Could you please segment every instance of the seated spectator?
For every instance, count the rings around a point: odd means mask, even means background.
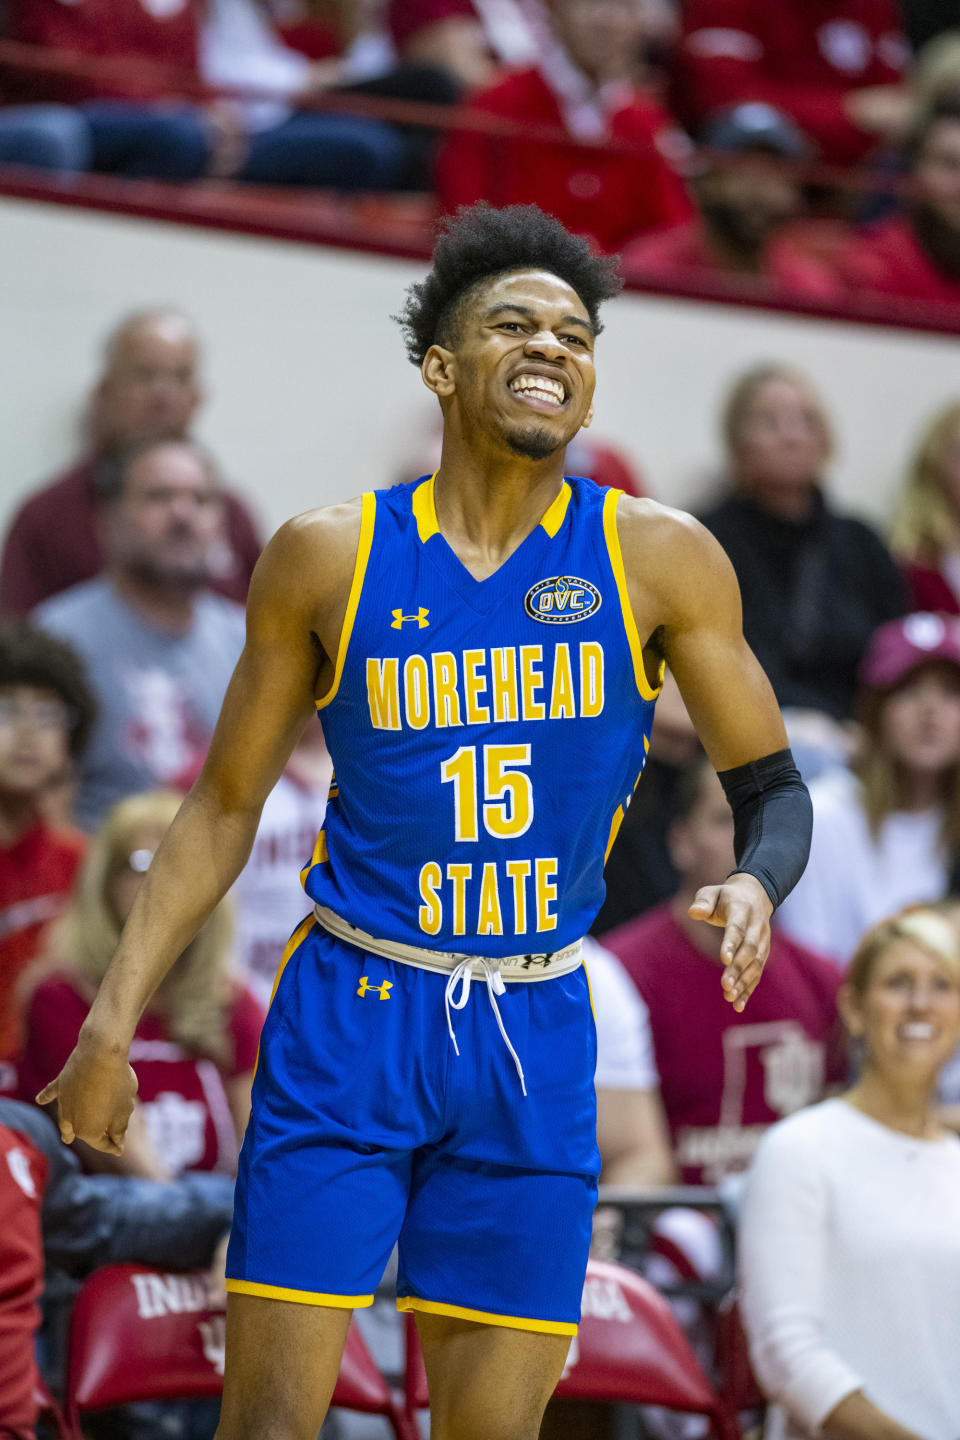
[[[814,817],[811,853],[805,873],[777,913],[780,931],[832,958],[841,970],[846,969],[860,936],[870,926],[900,906],[942,899],[955,882],[960,844],[960,620],[918,612],[880,627],[871,640],[860,670],[862,741],[851,772],[842,768],[818,777],[810,786]]]
[[[684,771],[702,753],[698,738],[672,674],[667,669],[654,717],[650,748],[643,774],[618,830],[604,868],[606,898],[590,930],[599,937],[674,895],[678,879],[669,851],[668,832],[675,815],[676,799]]]
[[[241,608],[206,588],[221,530],[221,492],[211,460],[196,444],[185,440],[146,440],[101,462],[95,483],[103,501],[104,573],[44,602],[33,614],[39,626],[71,643],[86,662],[99,705],[99,715],[81,766],[75,814],[82,828],[94,830],[113,803],[124,795],[156,786],[187,789],[200,771],[228,682],[243,645],[244,619]]]
[[[819,1098],[845,1075],[845,1061],[839,1041],[836,1002],[839,975],[826,961],[775,932],[763,980],[743,1013],[734,1011],[722,991],[721,930],[689,914],[697,890],[734,870],[733,818],[721,784],[704,757],[685,771],[669,836],[670,852],[680,880],[674,898],[603,937],[603,944],[619,957],[647,1005],[662,1101],[670,1129],[677,1167],[684,1183],[713,1184],[747,1165],[763,1132],[778,1119]]]
[[[957,27],[957,14],[955,0],[901,0],[908,40],[913,51],[917,52],[938,36]]]
[[[829,761],[846,758],[850,738],[840,724],[851,715],[856,692],[856,669],[872,631],[882,622],[903,613],[906,606],[905,585],[879,537],[863,522],[835,511],[824,494],[824,472],[833,449],[829,426],[820,400],[802,375],[781,364],[764,364],[744,374],[736,382],[726,402],[722,422],[732,481],[732,493],[700,518],[725,549],[735,569],[742,593],[745,635],[769,677],[785,716],[801,769],[809,776]]]
[[[63,910],[86,845],[80,833],[52,823],[44,812],[48,793],[82,755],[95,714],[95,704],[81,661],[69,647],[21,622],[0,626],[0,1090],[11,1089],[16,1080],[11,1067],[20,1050],[20,1014],[16,987],[24,970],[36,956],[48,923]]]
[[[617,958],[588,936],[584,942],[583,962],[587,968],[597,1036],[597,1141],[601,1157],[601,1183],[643,1188],[672,1183],[676,1175],[663,1108],[659,1097],[649,1020],[644,1003]]]
[[[239,1145],[249,1114],[250,1092],[263,1011],[249,990],[231,980],[227,966],[232,925],[228,908],[220,906],[174,966],[145,1010],[134,1037],[130,1057],[139,1085],[136,1121],[122,1154],[108,1154],[77,1143],[88,1167],[163,1179],[187,1170],[235,1171]],[[31,1098],[58,1075],[71,1052],[154,853],[179,808],[180,797],[167,791],[132,796],[114,808],[92,843],[80,874],[75,895],[50,938],[50,966],[38,977],[28,1003],[25,1025],[26,1039],[20,1074],[20,1097]]]
[[[269,1005],[276,976],[288,939],[310,908],[298,874],[311,857],[323,821],[334,772],[320,722],[314,718],[293,751],[281,777],[264,803],[251,856],[230,893],[236,919],[236,967],[265,1009]]]
[[[678,114],[696,130],[717,113],[746,102],[763,101],[794,120],[825,161],[843,164],[856,162],[883,142],[901,139],[910,119],[911,101],[903,80],[908,53],[896,0],[780,0],[773,6],[766,0],[690,0],[683,8],[683,32],[678,58],[676,93]]]
[[[190,322],[176,312],[156,308],[128,315],[109,336],[102,369],[89,401],[89,451],[82,459],[31,495],[16,513],[5,541],[0,570],[0,611],[24,615],[48,597],[99,573],[103,562],[98,526],[99,499],[95,483],[100,460],[127,444],[156,436],[185,437],[203,397],[198,372],[198,343]],[[260,547],[248,510],[238,496],[224,492],[225,534],[212,558],[211,587],[242,603]]]
[[[723,163],[716,154],[702,159],[691,185],[700,212],[695,220],[629,241],[621,253],[623,273],[628,280],[656,280],[677,283],[720,280],[721,286],[761,297],[791,295],[816,300],[836,298],[840,288],[826,268],[803,250],[791,233],[791,223],[799,220],[805,207],[801,187],[783,161],[798,161],[809,155],[809,145],[790,120],[765,103],[746,103],[708,123],[701,139],[709,152],[727,152],[741,157],[734,163]]]
[[[908,202],[904,213],[885,220],[854,238],[836,258],[837,274],[850,291],[907,299],[940,307],[947,305],[960,307],[960,88],[952,95],[936,99],[919,123],[909,148],[911,176],[917,188],[917,195]]]
[[[479,118],[493,116],[526,127],[566,133],[569,142],[516,133],[500,136],[465,130],[452,132],[437,159],[437,191],[442,208],[448,212],[483,199],[496,206],[530,202],[557,216],[569,229],[589,236],[600,250],[615,251],[634,234],[687,220],[693,211],[685,186],[665,156],[680,156],[685,144],[660,106],[637,86],[636,73],[644,19],[634,0],[605,0],[598,6],[583,0],[549,0],[553,39],[536,67],[514,73],[474,95],[469,104]]]
[[[538,0],[501,0],[492,4],[487,0],[389,0],[387,11],[390,31],[399,56],[407,64],[435,67],[446,72],[462,90],[491,84],[499,66],[518,67],[534,63],[541,49],[545,28]]]
[[[739,1226],[741,1304],[755,1373],[775,1408],[768,1417],[766,1435],[857,1440],[952,1440],[960,1434],[960,1289],[955,1280],[960,1269],[960,1139],[939,1124],[935,1099],[938,1073],[960,1040],[960,954],[952,927],[939,915],[919,909],[895,916],[866,935],[857,951],[842,998],[847,1027],[862,1052],[863,1070],[853,1089],[784,1120],[763,1139],[749,1176]]]
[[[952,402],[939,411],[925,428],[911,458],[895,512],[891,535],[891,548],[907,580],[913,609],[960,615],[960,402]]]
[[[82,1175],[76,1158],[36,1106],[0,1098],[0,1432],[14,1440],[27,1440],[35,1435],[37,1368],[34,1339],[40,1316],[39,1301],[44,1285],[45,1264],[78,1279],[97,1266],[126,1261],[178,1270],[207,1266],[232,1218],[233,1184],[228,1176],[193,1175],[165,1184],[140,1179],[119,1185],[104,1177]]]

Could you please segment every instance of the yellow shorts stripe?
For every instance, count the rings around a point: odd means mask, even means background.
[[[309,1305],[343,1309],[367,1308],[373,1304],[374,1294],[352,1296],[318,1293],[247,1281],[226,1279],[227,1292],[280,1300]]]
[[[300,924],[290,937],[283,952],[273,985],[268,1010],[272,1004],[284,970],[289,960],[302,942],[317,923],[315,916],[312,911]],[[259,1042],[253,1073],[255,1078],[259,1060]]]
[[[574,1336],[579,1328],[576,1324],[565,1322],[554,1322],[531,1318],[511,1316],[421,1299],[417,1297],[398,1297],[396,1304],[399,1311],[417,1311],[521,1330],[569,1336]]]

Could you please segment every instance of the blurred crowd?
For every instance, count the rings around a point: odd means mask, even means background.
[[[960,395],[903,438],[901,485],[882,527],[845,512],[830,493],[835,436],[847,423],[793,364],[774,359],[730,377],[716,438],[716,488],[698,518],[720,541],[740,581],[746,637],[770,677],[815,808],[813,848],[805,876],[777,914],[768,972],[743,1015],[722,1000],[719,932],[689,917],[694,893],[734,869],[733,816],[669,674],[665,677],[646,771],[607,860],[607,900],[586,943],[598,1034],[598,1133],[605,1183],[648,1193],[706,1186],[740,1214],[741,1307],[773,1440],[832,1435],[868,1440],[956,1440],[960,1432],[960,591]],[[180,182],[421,191],[446,210],[475,200],[536,202],[622,259],[628,278],[829,305],[873,294],[879,306],[960,307],[960,27],[955,2],[872,0],[295,0],[5,0],[0,41],[0,162]],[[268,801],[246,870],[143,1013],[130,1054],[140,1094],[123,1154],[63,1147],[36,1096],[70,1052],[143,876],[184,792],[199,772],[244,634],[242,606],[262,541],[252,509],[193,431],[205,396],[200,342],[189,316],[163,306],[112,319],[74,460],[31,492],[9,521],[0,559],[0,1436],[33,1435],[39,1378],[32,1359],[44,1265],[48,1270],[39,1356],[56,1388],[71,1297],[88,1269],[111,1259],[208,1270],[210,1296],[220,1302],[231,1183],[247,1115],[260,1026],[286,942],[307,908],[299,884],[336,782],[319,722],[308,725]],[[723,1269],[717,1226],[701,1213],[670,1208],[649,1234],[648,1274],[710,1287]],[[201,1440],[215,1425],[209,1408],[168,1404],[90,1418],[90,1435]],[[624,454],[591,433],[569,447],[568,470],[639,495],[648,489],[642,453]],[[597,1248],[614,1254],[624,1238],[609,1214],[598,1221]],[[437,434],[422,435],[422,471],[433,468]]]
[[[779,302],[927,318],[960,304],[960,19],[944,0],[644,0],[173,0],[160,6],[141,0],[5,0],[0,19],[0,164],[183,182],[420,194],[442,212],[485,198],[495,205],[535,201],[605,251],[623,252],[626,275],[635,283]]]

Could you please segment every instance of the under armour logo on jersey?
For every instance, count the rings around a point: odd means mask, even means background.
[[[365,997],[368,992],[373,991],[377,992],[382,1002],[391,998],[389,993],[392,988],[394,982],[386,981],[379,985],[371,984],[367,976],[361,977],[359,987],[356,993],[360,997]]]
[[[404,615],[401,609],[395,609],[391,612],[393,617],[390,628],[400,630],[405,622],[415,622],[419,629],[427,628],[430,622],[427,618],[430,612],[428,608],[420,608],[415,614]]]

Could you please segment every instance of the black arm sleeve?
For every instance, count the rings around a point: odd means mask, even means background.
[[[783,749],[744,765],[718,773],[736,822],[734,848],[737,864],[734,873],[750,873],[761,883],[775,907],[787,896],[802,875],[808,859],[812,829],[812,809],[809,794],[794,763],[791,749]]]

